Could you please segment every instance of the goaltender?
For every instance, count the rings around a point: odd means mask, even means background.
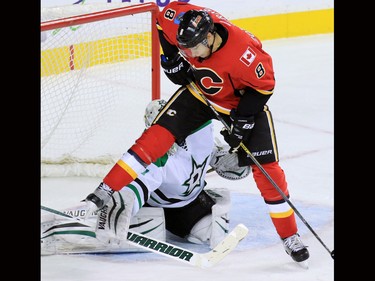
[[[90,230],[79,224],[73,224],[68,220],[48,214],[42,217],[41,230],[41,255],[72,253],[108,252],[118,252],[137,251],[137,249],[126,242],[126,233],[129,228],[134,232],[145,233],[149,236],[166,242],[167,233],[197,244],[207,243],[212,249],[228,234],[229,226],[230,192],[224,188],[208,188],[205,179],[208,169],[213,168],[221,177],[232,180],[242,179],[250,174],[250,167],[241,167],[237,165],[235,154],[228,154],[229,146],[223,145],[218,141],[214,143],[213,122],[209,121],[182,141],[174,143],[167,153],[149,166],[138,178],[119,191],[114,193],[108,203],[97,212],[86,214],[85,204],[63,210],[68,215],[79,218],[85,218],[91,226]],[[150,127],[154,119],[166,104],[165,100],[159,99],[149,103],[145,111],[145,121],[146,129]],[[96,237],[88,234],[96,232]]]

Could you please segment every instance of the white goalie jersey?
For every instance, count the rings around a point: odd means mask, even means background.
[[[214,146],[213,137],[213,125],[211,121],[197,131],[187,137],[183,143],[173,147],[173,152],[166,155],[147,167],[146,171],[139,176],[136,181],[132,182],[128,187],[135,191],[138,197],[134,206],[135,213],[140,208],[139,203],[144,204],[145,197],[149,205],[157,207],[182,207],[187,205],[198,196],[201,191],[206,185],[205,178],[207,171],[210,167],[210,163]]]
[[[176,208],[185,206],[195,199],[206,185],[205,179],[208,169],[212,167],[221,177],[232,180],[237,180],[246,177],[250,172],[250,167],[239,167],[237,155],[228,153],[229,146],[214,142],[214,126],[211,120],[191,134],[181,143],[173,145],[166,155],[160,158],[155,162],[149,165],[145,171],[137,179],[127,186],[136,193],[136,198],[133,210],[133,215],[147,202],[150,206],[168,208]],[[153,121],[166,102],[163,100],[153,100],[147,107],[145,111],[145,122],[146,128],[150,127]]]

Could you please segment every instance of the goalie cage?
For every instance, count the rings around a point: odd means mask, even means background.
[[[143,115],[145,107],[151,99],[160,98],[160,47],[155,23],[159,9],[155,2],[135,5],[123,4],[95,4],[73,5],[42,9],[41,30],[41,177],[84,176],[92,176],[103,177],[144,129]]]

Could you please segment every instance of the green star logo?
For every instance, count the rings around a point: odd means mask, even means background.
[[[192,156],[192,170],[189,178],[184,182],[183,186],[187,186],[186,190],[183,192],[182,196],[188,196],[193,192],[196,187],[200,187],[201,185],[202,180],[203,172],[207,164],[207,160],[209,156],[207,156],[203,163],[199,165]]]

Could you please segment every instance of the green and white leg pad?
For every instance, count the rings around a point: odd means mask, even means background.
[[[224,238],[228,234],[229,230],[229,213],[231,202],[230,193],[228,189],[224,188],[216,188],[214,189],[206,189],[206,192],[215,200],[215,204],[212,208],[212,215],[208,215],[204,217],[199,221],[195,224],[187,238],[189,242],[197,244],[209,243],[211,249],[217,246]]]
[[[50,213],[42,214],[41,233],[41,255],[107,252],[135,252],[146,251],[141,248],[130,245],[126,240],[128,229],[134,231],[162,241],[166,239],[164,212],[162,208],[141,208],[135,216],[131,217],[134,199],[132,193],[126,194],[115,193],[112,200],[96,214],[93,214],[85,219],[85,212],[83,205],[61,211],[73,217],[74,218],[67,218],[61,215],[54,215]]]

